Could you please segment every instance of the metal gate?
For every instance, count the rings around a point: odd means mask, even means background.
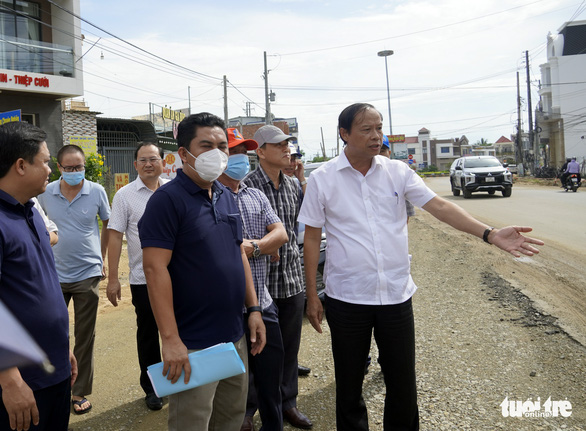
[[[139,141],[139,137],[136,133],[125,131],[120,131],[98,130],[98,136],[99,152],[105,157],[105,163],[111,175],[119,173],[129,173],[130,182],[136,179],[137,174],[133,164],[134,160],[134,152]]]

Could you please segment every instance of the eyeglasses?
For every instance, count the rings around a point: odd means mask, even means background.
[[[67,166],[60,165],[64,172],[69,172],[67,173],[76,172],[80,172],[84,170],[85,170],[85,165]]]
[[[146,158],[137,159],[137,163],[143,165],[149,163],[154,165],[155,164],[156,164],[162,160],[161,158],[154,157],[146,159]]]

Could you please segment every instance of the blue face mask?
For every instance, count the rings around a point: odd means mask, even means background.
[[[79,184],[85,177],[85,170],[77,172],[62,172],[62,177],[65,182],[69,185],[71,186],[75,186]]]
[[[243,179],[250,170],[249,157],[245,154],[238,154],[229,156],[226,170],[223,172],[231,178],[239,181]]]

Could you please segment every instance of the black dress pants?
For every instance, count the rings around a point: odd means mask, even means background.
[[[62,382],[52,386],[38,390],[33,392],[39,412],[40,423],[36,426],[31,423],[30,431],[67,431],[69,422],[71,406],[71,379],[68,378]],[[12,431],[10,427],[9,417],[0,397],[0,431]]]
[[[262,352],[254,356],[249,353],[249,384],[246,416],[253,416],[258,408],[262,422],[261,431],[279,431],[283,430],[281,386],[284,354],[283,345],[277,312],[277,307],[273,303],[263,311],[263,320],[266,330],[266,345]],[[250,332],[248,326],[248,314],[245,314],[245,328],[248,347],[249,352],[251,347],[250,340]]]
[[[331,334],[336,383],[336,418],[338,431],[365,431],[369,429],[366,406],[362,394],[362,388],[364,377],[364,365],[368,355],[373,331],[379,351],[379,362],[383,372],[386,389],[386,395],[384,413],[384,431],[397,430],[414,431],[419,429],[415,372],[415,348],[414,323],[411,299],[401,304],[391,305],[365,305],[349,303],[326,297],[325,305],[326,315]]]
[[[155,392],[147,374],[147,366],[161,362],[161,349],[160,349],[158,328],[153,314],[148,295],[147,285],[131,285],[132,302],[134,306],[137,318],[137,333],[136,333],[138,357],[141,372],[140,377],[140,384],[146,395]]]

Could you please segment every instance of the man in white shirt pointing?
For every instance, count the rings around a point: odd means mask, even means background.
[[[314,328],[320,333],[323,309],[316,291],[316,276],[322,227],[325,227],[328,242],[325,273],[326,289],[326,316],[330,327],[336,379],[336,418],[338,431],[368,431],[367,411],[362,394],[364,366],[369,350],[373,330],[379,351],[379,359],[387,390],[384,415],[384,429],[419,430],[415,372],[415,340],[411,298],[416,289],[410,274],[408,251],[406,200],[424,209],[440,220],[460,230],[476,236],[516,256],[539,253],[533,244],[542,245],[542,241],[525,237],[520,233],[532,231],[530,227],[510,227],[495,229],[473,218],[459,207],[435,195],[405,163],[379,156],[382,139],[382,116],[371,104],[357,103],[346,108],[339,116],[339,133],[346,145],[342,154],[315,170],[309,178],[298,221],[306,224],[304,251],[307,292],[307,315]]]

